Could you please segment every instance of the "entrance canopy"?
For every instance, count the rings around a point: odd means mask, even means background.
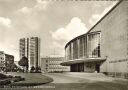
[[[83,63],[94,62],[98,62],[105,61],[107,59],[105,58],[85,58],[83,59],[79,59],[71,60],[61,63],[62,66],[69,66],[73,64]]]

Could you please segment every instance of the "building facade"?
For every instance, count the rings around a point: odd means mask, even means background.
[[[0,71],[2,71],[4,69],[5,65],[5,56],[4,51],[0,51]]]
[[[19,44],[20,48],[19,46],[20,50],[20,59],[23,57],[27,57],[29,61],[29,71],[32,66],[36,67],[40,66],[40,38],[36,37],[31,37],[29,38],[21,38],[20,41],[20,46]]]
[[[42,58],[41,59],[41,68],[42,72],[62,72],[69,71],[69,67],[67,66],[62,66],[59,64],[63,62],[65,58],[63,57],[44,57]]]
[[[5,67],[7,71],[12,71],[13,70],[14,60],[14,56],[13,55],[5,54]]]
[[[13,55],[5,54],[4,51],[0,51],[0,71],[6,71],[4,70],[11,71],[12,71],[14,62],[14,56]]]
[[[75,72],[96,72],[94,71],[106,73],[110,75],[128,78],[128,29],[128,1],[124,0],[119,0],[116,5],[104,16],[85,34],[77,37],[67,43],[65,47],[65,51],[66,55],[65,54],[66,59],[67,60],[60,64],[62,65],[65,66],[70,66],[70,71]]]

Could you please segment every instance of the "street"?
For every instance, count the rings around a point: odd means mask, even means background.
[[[119,78],[116,78],[108,77],[102,74],[94,73],[50,73],[46,74],[42,74],[48,76],[52,78],[53,78],[54,81],[53,82],[49,84],[44,84],[47,85],[55,86],[55,88],[59,90],[61,88],[70,89],[68,88],[73,89],[79,89],[94,90],[128,90],[128,80]]]
[[[45,75],[51,77],[55,80],[51,83],[82,83],[83,80],[84,82],[83,78],[76,77],[78,78],[74,77],[73,77],[69,75],[69,76],[65,74],[57,73],[50,73],[52,74],[47,74]],[[88,81],[90,80],[85,80]]]

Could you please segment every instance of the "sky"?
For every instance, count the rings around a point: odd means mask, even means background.
[[[35,36],[41,38],[41,53],[40,51],[41,57],[54,55],[63,56],[64,56],[64,48],[67,42],[74,38],[75,37],[85,33],[102,17],[114,6],[117,1],[89,1],[84,1],[76,0],[78,1],[65,0],[61,1],[61,0],[54,1],[56,0],[0,0],[0,51],[4,51],[5,53],[10,54],[15,56],[15,61],[19,61],[19,39],[21,38]]]

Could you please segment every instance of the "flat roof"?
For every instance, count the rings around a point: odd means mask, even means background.
[[[82,59],[78,59],[66,61],[60,64],[63,66],[69,66],[73,64],[84,63],[92,62],[96,62],[105,61],[107,59],[105,58],[86,58]]]

